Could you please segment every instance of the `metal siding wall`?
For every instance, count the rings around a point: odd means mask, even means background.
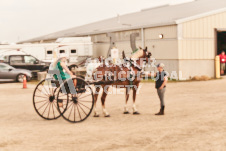
[[[195,76],[198,76],[207,75],[211,77],[214,77],[214,62],[215,62],[214,60],[210,60],[204,59],[205,60],[200,59],[198,60],[180,60],[179,63],[179,71],[181,71],[183,76],[183,78],[189,79]]]
[[[226,22],[226,13],[220,13],[222,14],[214,15],[213,15],[199,19],[198,19],[191,21],[183,23],[183,37],[184,39],[199,38],[214,38],[214,30],[211,29],[218,28],[225,28]]]
[[[93,46],[94,51],[93,56],[94,57],[104,56],[105,57],[107,56],[107,52],[109,48],[110,44],[108,43],[95,43]],[[124,50],[127,57],[131,57],[130,56],[132,52],[132,50],[130,45],[130,41],[124,41],[120,42],[116,42],[116,45],[119,50],[120,57],[121,55],[123,50]],[[143,43],[139,40],[136,41],[137,47],[142,45],[140,44]]]
[[[163,59],[161,59],[157,59],[155,64],[162,63],[166,64],[165,65],[165,71],[167,71],[170,75],[170,77],[172,73],[176,72],[179,77],[179,71],[178,73],[179,69],[179,60],[175,59],[176,60],[166,59],[161,60]],[[152,71],[158,71],[156,69],[152,67],[151,70]]]
[[[107,55],[108,47],[109,49],[109,44],[101,44],[95,43],[97,44],[93,44],[93,57],[106,56]]]
[[[178,54],[177,49],[178,51],[178,45],[177,40],[147,40],[146,39],[145,44],[148,48],[149,51],[151,51],[153,57],[157,59],[178,59]]]
[[[213,59],[215,54],[214,53],[214,40],[210,39],[204,40],[200,39],[202,40],[196,39],[198,40],[179,40],[179,50],[180,50],[179,54],[179,58],[182,59]]]
[[[149,48],[147,49],[152,52],[152,56],[157,59],[178,59],[178,55],[177,30],[177,25],[171,25],[167,26],[151,28],[148,28],[144,30],[145,41],[145,45]],[[163,39],[159,39],[159,35],[162,34],[163,34],[164,38]]]
[[[146,28],[144,34],[146,40],[151,40],[158,39],[159,41],[159,35],[162,34],[164,35],[164,39],[173,39],[177,38],[177,25],[171,25],[167,26],[158,27],[150,28]]]
[[[130,45],[130,41],[125,41],[121,42],[116,42],[116,45],[119,50],[120,56],[121,56],[123,49],[125,51],[125,55],[128,57],[130,57],[130,56],[132,52],[131,46]],[[136,40],[136,46],[138,47],[142,45],[142,44],[141,40]]]
[[[116,43],[116,46],[119,50],[120,55],[123,50],[125,51],[126,55],[127,56],[129,57],[132,51],[130,45],[130,34],[138,32],[139,33],[139,37],[135,38],[137,39],[136,43],[137,47],[141,46],[142,45],[141,40],[141,30],[139,29],[135,30],[133,30],[123,31],[115,32]],[[94,57],[102,56],[106,57],[108,49],[109,49],[110,43],[110,38],[106,36],[108,35],[106,34],[99,34],[97,35],[93,35],[91,36],[92,38],[94,53]]]
[[[109,44],[110,41],[109,36],[108,38],[106,34],[99,34],[97,35],[92,35],[91,38],[93,43],[107,43],[108,42]]]
[[[120,31],[115,33],[116,41],[120,42],[121,41],[130,41],[130,35],[133,33],[139,33],[139,37],[135,38],[138,40],[141,40],[141,29],[136,29],[138,30],[132,30],[124,31]]]
[[[179,59],[214,59],[215,55],[215,48],[214,43],[215,39],[214,30],[216,28],[226,28],[226,12],[222,13],[221,13],[209,16],[194,20],[183,23],[182,24],[182,36],[178,43],[179,45]]]
[[[141,30],[139,29],[135,30],[131,30],[125,31],[114,32],[115,36],[117,42],[125,41],[129,41],[130,39],[130,34],[135,33],[139,33],[139,37],[137,37],[137,40],[140,40],[141,38]],[[110,38],[108,37],[107,36],[107,32],[106,34],[102,34],[94,35],[90,36],[92,37],[92,42],[97,43],[106,43],[110,42]]]

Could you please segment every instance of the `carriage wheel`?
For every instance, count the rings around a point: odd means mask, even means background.
[[[49,78],[51,79],[46,79],[41,81],[36,87],[33,94],[33,103],[35,110],[38,114],[38,115],[47,120],[51,120],[59,118],[61,115],[58,110],[57,105],[57,103],[55,93],[57,91],[57,87],[53,86],[51,82],[53,79]]]
[[[60,90],[58,92],[57,96],[57,100],[64,100],[66,97],[66,95],[68,99],[67,104],[66,103],[63,107],[59,107],[59,104],[58,107],[59,111],[64,119],[70,122],[75,123],[81,122],[88,118],[92,111],[94,104],[94,98],[92,90],[88,83],[86,82],[81,78],[73,78],[72,80],[76,79],[77,81],[76,91],[74,94],[70,92],[64,93]],[[66,84],[69,81],[65,81]],[[66,112],[65,110],[66,108]]]

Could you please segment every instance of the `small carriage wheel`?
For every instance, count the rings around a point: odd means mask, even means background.
[[[63,107],[59,107],[59,103],[58,105],[58,109],[64,119],[70,122],[75,123],[81,122],[88,118],[92,111],[94,104],[94,98],[92,89],[88,83],[81,78],[77,78],[79,77],[75,78],[65,81],[63,85],[65,86],[66,91],[68,91],[67,88],[68,82],[72,82],[73,80],[77,80],[77,84],[75,90],[74,88],[75,91],[63,92],[61,91],[63,90],[59,90],[57,96],[57,100],[61,100],[61,102],[64,98],[63,97],[67,96],[68,99],[67,104],[66,103]],[[66,111],[65,109],[66,106]]]
[[[52,83],[53,78],[48,78],[50,79],[45,79],[40,82],[39,82],[34,91],[33,96],[33,104],[36,112],[37,112],[39,116],[47,120],[51,120],[59,118],[61,115],[58,110],[57,106],[56,95],[55,95],[58,88],[53,84]]]

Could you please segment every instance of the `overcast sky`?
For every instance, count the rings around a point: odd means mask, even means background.
[[[190,0],[0,0],[0,41],[15,42],[32,38],[40,36],[61,30],[101,20],[108,18],[117,16],[117,14],[121,15],[133,12],[141,11],[139,10],[143,9],[153,7],[160,5],[169,4],[173,4],[184,1],[192,1]]]

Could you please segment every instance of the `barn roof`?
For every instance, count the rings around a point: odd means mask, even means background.
[[[197,0],[192,2],[175,5],[166,5],[158,7],[147,9],[142,10],[139,12],[132,13],[100,21],[85,25],[64,30],[46,35],[31,39],[19,42],[19,43],[32,42],[44,40],[49,40],[56,39],[62,37],[85,36],[89,35],[105,33],[109,32],[120,31],[149,27],[153,27],[176,24],[187,21],[217,13],[221,12],[226,11],[226,4],[225,0]]]

